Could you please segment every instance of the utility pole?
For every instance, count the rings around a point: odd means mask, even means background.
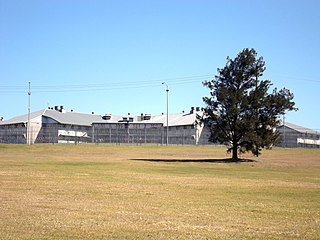
[[[28,116],[27,131],[27,144],[30,145],[31,143],[31,134],[30,132],[31,128],[30,123],[30,101],[31,95],[30,84],[31,84],[29,80],[28,89]]]
[[[165,82],[161,83],[164,84],[166,87],[166,113],[167,111],[166,116],[166,145],[168,145],[169,140],[168,135],[169,115],[168,116],[169,112],[169,109],[168,111],[169,106],[168,99],[169,90],[168,86]]]
[[[283,148],[286,148],[286,136],[285,127],[286,129],[285,122],[285,113],[283,116]]]

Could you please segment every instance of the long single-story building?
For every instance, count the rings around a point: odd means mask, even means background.
[[[82,113],[72,111],[66,111],[62,106],[45,109],[27,114],[4,121],[0,121],[0,143],[6,143],[23,144],[28,143],[32,144],[37,143],[100,143],[123,144],[166,144],[168,134],[168,144],[195,145],[201,145],[212,144],[208,141],[210,134],[209,128],[199,121],[197,116],[203,116],[203,111],[199,108],[193,108],[188,112],[169,114],[168,119],[168,131],[167,130],[167,115],[163,114],[157,115],[146,114],[132,115],[129,113],[125,115],[115,115],[108,113],[103,115]],[[277,128],[280,135],[279,143],[275,146],[293,148],[299,147],[310,148],[320,148],[320,133],[297,125],[286,122]]]
[[[297,148],[301,147],[306,148],[320,148],[320,132],[315,131],[311,129],[307,128],[287,122],[286,122],[279,127],[276,129],[279,131],[280,137],[279,141],[278,146],[288,148]]]
[[[167,118],[166,114],[156,115],[147,114],[133,115],[129,113],[125,115],[115,115],[108,113],[103,115],[80,113],[72,111],[68,112],[62,106],[41,110],[0,122],[0,143],[80,143],[131,143],[143,144],[147,143],[154,144],[165,144],[167,131]],[[209,132],[204,129],[203,125],[197,121],[197,115],[204,114],[199,108],[191,108],[190,112],[184,113],[169,114],[168,119],[168,144],[209,144],[208,140]],[[30,123],[28,128],[28,122]]]

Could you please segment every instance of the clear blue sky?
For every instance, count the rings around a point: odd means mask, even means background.
[[[206,0],[137,0],[133,1],[119,0],[0,0],[0,88],[1,100],[0,115],[6,119],[27,113],[28,82],[31,81],[31,110],[36,111],[53,105],[64,105],[66,110],[102,114],[106,113],[125,114],[129,112],[133,114],[147,113],[158,114],[166,111],[165,88],[161,83],[165,81],[169,87],[169,113],[187,111],[192,106],[203,106],[202,97],[210,94],[202,85],[202,81],[213,79],[218,69],[225,65],[227,56],[233,58],[244,48],[255,48],[260,56],[265,58],[267,70],[262,78],[271,80],[278,89],[285,87],[291,90],[295,95],[295,102],[300,111],[287,114],[287,121],[314,129],[320,129],[320,13],[320,1],[316,0],[295,1],[289,0],[228,0],[224,1]]]

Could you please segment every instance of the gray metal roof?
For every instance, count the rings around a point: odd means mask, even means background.
[[[203,112],[195,112],[191,113],[181,113],[169,114],[168,125],[171,126],[178,126],[193,125],[195,122],[197,118],[197,114],[201,114]],[[156,123],[161,123],[165,126],[166,126],[167,120],[167,115],[163,115],[165,114],[161,115],[158,115],[152,116],[150,120],[146,120],[143,122]]]
[[[87,126],[91,126],[92,122],[100,120],[102,118],[101,115],[72,112],[61,112],[54,110],[47,109],[42,116],[53,119],[58,122],[62,124],[74,125]]]
[[[140,116],[132,115],[111,115],[111,118],[108,120],[103,120],[102,115],[71,112],[61,112],[56,110],[48,109],[44,109],[39,111],[33,112],[30,114],[30,118],[31,122],[38,122],[45,121],[51,119],[59,123],[71,125],[90,126],[94,123],[116,123],[123,120],[124,117],[128,119],[133,117],[133,122],[148,123],[160,123],[166,125],[167,116],[163,114],[161,115],[151,115],[150,120],[139,120]],[[181,113],[169,114],[169,126],[175,126],[192,125],[196,122],[196,117],[199,112],[194,111],[193,113]],[[15,124],[20,123],[24,123],[24,124],[28,122],[28,114],[27,114],[4,121],[0,122],[0,125]]]
[[[287,122],[285,122],[284,126],[285,124],[285,126],[294,130],[301,133],[313,134],[320,135],[320,133],[311,129],[303,127],[304,126],[301,126]],[[281,127],[284,125],[279,126]]]
[[[89,126],[95,121],[100,121],[98,120],[102,119],[101,115],[89,114],[80,113],[72,112],[62,112],[55,110],[48,109],[44,109],[42,110],[30,113],[30,121],[33,122],[41,122],[43,117],[44,118],[49,118],[59,123],[64,124],[76,125]],[[28,114],[24,114],[26,115],[19,116],[5,121],[0,122],[0,125],[16,124],[20,123],[24,123],[24,124],[28,122]]]
[[[28,114],[26,114],[24,115],[19,116],[9,119],[10,120],[1,121],[0,124],[1,125],[15,124],[26,123],[28,122]],[[42,116],[45,111],[45,109],[30,113],[30,120],[33,121],[37,118],[41,116]]]

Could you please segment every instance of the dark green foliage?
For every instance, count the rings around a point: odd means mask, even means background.
[[[267,92],[272,85],[269,80],[259,80],[265,70],[265,63],[262,57],[257,58],[257,52],[253,49],[245,49],[233,60],[227,57],[227,62],[224,68],[218,69],[218,73],[213,80],[203,82],[204,86],[209,88],[211,96],[202,98],[206,105],[204,121],[209,124],[211,131],[210,141],[215,142],[223,143],[229,146],[228,152],[232,152],[232,160],[238,160],[238,151],[243,152],[251,151],[254,155],[258,156],[262,148],[269,148],[274,144],[278,137],[278,133],[274,130],[279,124],[279,116],[283,114],[288,110],[297,110],[294,108],[293,95],[289,90],[284,88],[279,91],[275,88],[271,93]]]

